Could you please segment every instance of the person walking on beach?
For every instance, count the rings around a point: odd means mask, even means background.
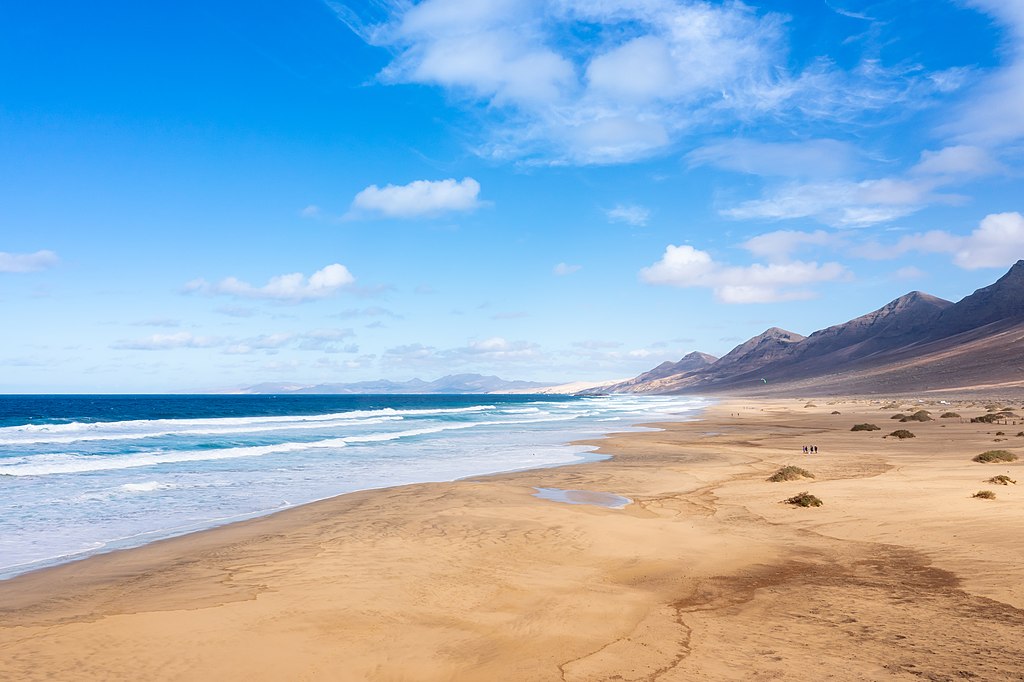
[[[804,454],[808,454],[808,446],[804,445],[806,446],[803,446],[803,452]]]

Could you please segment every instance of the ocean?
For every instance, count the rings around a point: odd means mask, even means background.
[[[567,445],[571,441],[634,428],[637,423],[691,418],[706,403],[693,397],[585,397],[520,395],[148,396],[0,396],[0,578],[109,550],[129,547],[349,492],[421,482],[446,481],[482,474],[575,463],[597,459],[588,447]]]

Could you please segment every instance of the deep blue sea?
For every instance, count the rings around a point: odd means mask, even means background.
[[[589,447],[566,445],[571,441],[629,429],[637,423],[690,417],[705,404],[698,399],[683,397],[595,397],[476,395],[436,396],[0,396],[0,578],[99,552],[128,547],[352,491],[429,481],[447,481],[474,475],[594,460]]]

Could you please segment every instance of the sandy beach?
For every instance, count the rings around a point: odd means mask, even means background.
[[[768,680],[1024,680],[1024,436],[1024,420],[1009,418],[1006,425],[937,418],[948,409],[967,417],[985,414],[984,402],[941,405],[905,401],[728,399],[709,409],[700,421],[660,425],[660,430],[614,436],[597,442],[610,461],[350,494],[233,525],[92,558],[0,582],[0,680]],[[800,465],[815,478],[771,484],[765,479],[783,465]],[[1013,463],[979,464],[971,457],[991,449],[1007,449],[1021,458]],[[780,502],[806,489],[825,502],[820,508],[799,508]],[[537,487],[581,491],[570,504],[536,497]],[[889,417],[925,408],[936,420],[902,425]],[[610,493],[633,501],[621,509],[600,505],[605,497],[586,493]],[[985,483],[997,473],[1021,481],[1016,486]],[[852,424],[874,422],[881,430],[851,433]],[[899,427],[914,432],[912,440],[884,437]],[[996,492],[993,500],[972,498],[979,489]],[[803,445],[817,445],[818,454],[803,454]]]

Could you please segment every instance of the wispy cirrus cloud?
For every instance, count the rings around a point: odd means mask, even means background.
[[[56,266],[59,262],[59,258],[55,252],[48,250],[40,250],[33,253],[18,253],[0,252],[0,273],[22,273],[35,272]]]
[[[616,223],[624,223],[636,227],[646,226],[650,218],[651,213],[650,209],[640,205],[634,204],[618,204],[612,208],[605,210],[605,214],[609,222]]]
[[[410,218],[430,217],[452,212],[467,212],[479,208],[482,204],[479,198],[480,184],[473,178],[467,177],[459,181],[452,178],[437,181],[419,180],[403,185],[389,184],[383,187],[371,185],[359,192],[353,200],[346,219],[355,219],[361,217]]]
[[[794,181],[769,187],[760,198],[749,200],[721,210],[722,215],[739,220],[781,220],[809,218],[834,228],[859,228],[893,221],[935,204],[956,205],[966,202],[966,196],[948,191],[951,187],[999,172],[1003,167],[987,150],[967,145],[952,145],[935,151],[925,150],[917,163],[902,174],[862,180],[830,180]]]
[[[685,157],[690,167],[709,166],[731,171],[768,177],[816,178],[845,176],[864,165],[863,152],[851,143],[830,139],[811,139],[793,142],[768,142],[745,138],[736,138],[716,141],[700,147],[689,153]]]
[[[156,351],[161,350],[171,350],[187,348],[211,348],[222,344],[224,340],[218,337],[198,336],[188,332],[181,332],[170,334],[155,334],[139,339],[120,341],[110,346],[115,349]]]
[[[989,147],[1024,140],[1024,117],[1020,116],[1024,108],[1024,4],[1019,0],[965,0],[965,4],[991,16],[1006,29],[1004,50],[1005,64],[977,77],[967,97],[950,111],[950,120],[940,128],[941,132],[962,143]]]
[[[686,136],[726,127],[738,121],[792,119],[853,122],[868,112],[916,107],[940,89],[935,79],[917,69],[888,68],[870,58],[845,71],[826,57],[789,69],[786,16],[741,4],[675,0],[616,3],[571,0],[555,3],[461,0],[425,0],[417,4],[395,3],[346,6],[331,2],[341,19],[369,44],[388,49],[394,57],[378,76],[384,84],[416,83],[438,86],[481,115],[486,130],[477,151],[492,157],[542,163],[602,164],[627,162],[665,152]],[[585,30],[588,41],[564,39]],[[384,10],[368,17],[367,10]]]
[[[567,276],[576,273],[582,269],[581,265],[570,264],[562,262],[555,265],[552,271],[554,275],[561,277]]]
[[[227,355],[248,355],[256,353],[274,354],[285,348],[307,351],[319,351],[327,353],[354,353],[359,349],[352,343],[342,344],[354,336],[352,329],[338,328],[323,328],[302,332],[275,332],[243,337],[196,335],[189,332],[162,334],[158,333],[140,338],[122,340],[112,344],[111,348],[122,350],[161,351],[184,349],[219,349]]]
[[[779,230],[758,235],[745,241],[740,246],[756,257],[764,258],[772,262],[789,261],[794,252],[811,247],[816,249],[837,247],[845,242],[843,237],[835,233],[818,230],[811,232],[788,230]]]
[[[297,303],[327,298],[350,286],[355,282],[355,278],[344,265],[335,263],[324,267],[307,277],[301,273],[291,273],[272,277],[263,286],[256,286],[235,277],[228,277],[214,284],[202,278],[189,281],[183,288],[183,293],[196,293],[210,295],[228,295],[240,298],[272,300],[287,303]]]

